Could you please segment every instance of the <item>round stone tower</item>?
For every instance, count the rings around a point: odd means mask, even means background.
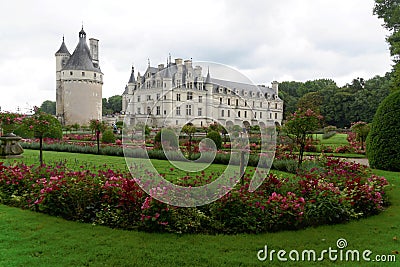
[[[90,50],[86,41],[86,32],[82,29],[79,33],[79,42],[72,55],[70,55],[66,46],[63,37],[63,42],[60,48],[56,53],[56,108],[57,116],[64,125],[72,125],[76,123],[83,125],[88,125],[91,119],[96,119],[101,120],[102,116],[102,96],[103,74],[100,69],[98,54],[98,39],[90,39]]]

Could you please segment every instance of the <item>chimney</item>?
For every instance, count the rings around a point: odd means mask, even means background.
[[[99,61],[98,48],[98,44],[99,40],[92,38],[89,39],[90,43],[90,52],[94,66],[97,67],[99,66]]]
[[[272,88],[275,93],[276,96],[278,96],[278,87],[279,83],[276,81],[274,81],[270,84],[272,84]]]
[[[176,58],[175,61],[176,66],[177,65],[181,65],[182,63],[182,59],[180,58]]]

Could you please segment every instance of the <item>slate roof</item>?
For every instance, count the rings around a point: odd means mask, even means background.
[[[83,70],[90,71],[101,72],[100,67],[96,68],[93,63],[89,48],[86,42],[86,34],[83,29],[79,32],[79,42],[73,53],[67,62],[63,69],[68,70]]]
[[[134,71],[134,67],[132,65],[132,69],[130,77],[128,83],[135,83]]]
[[[64,37],[63,36],[63,40],[61,45],[59,49],[55,54],[56,55],[61,54],[65,54],[70,55],[70,53],[67,48],[64,41]]]

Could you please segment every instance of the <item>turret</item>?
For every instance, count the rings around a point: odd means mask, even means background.
[[[206,79],[204,84],[205,86],[205,90],[209,92],[211,95],[213,92],[213,85],[211,81],[210,73],[209,72],[209,68],[208,71]]]

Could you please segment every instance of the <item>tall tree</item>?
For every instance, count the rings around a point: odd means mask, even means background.
[[[374,15],[376,15],[385,21],[383,25],[391,34],[386,38],[390,48],[390,53],[392,57],[395,64],[393,70],[394,74],[392,80],[392,86],[394,90],[400,88],[400,0],[375,0],[375,5],[373,11]]]
[[[41,111],[52,115],[56,115],[56,102],[54,101],[46,100],[41,104],[40,109]]]

